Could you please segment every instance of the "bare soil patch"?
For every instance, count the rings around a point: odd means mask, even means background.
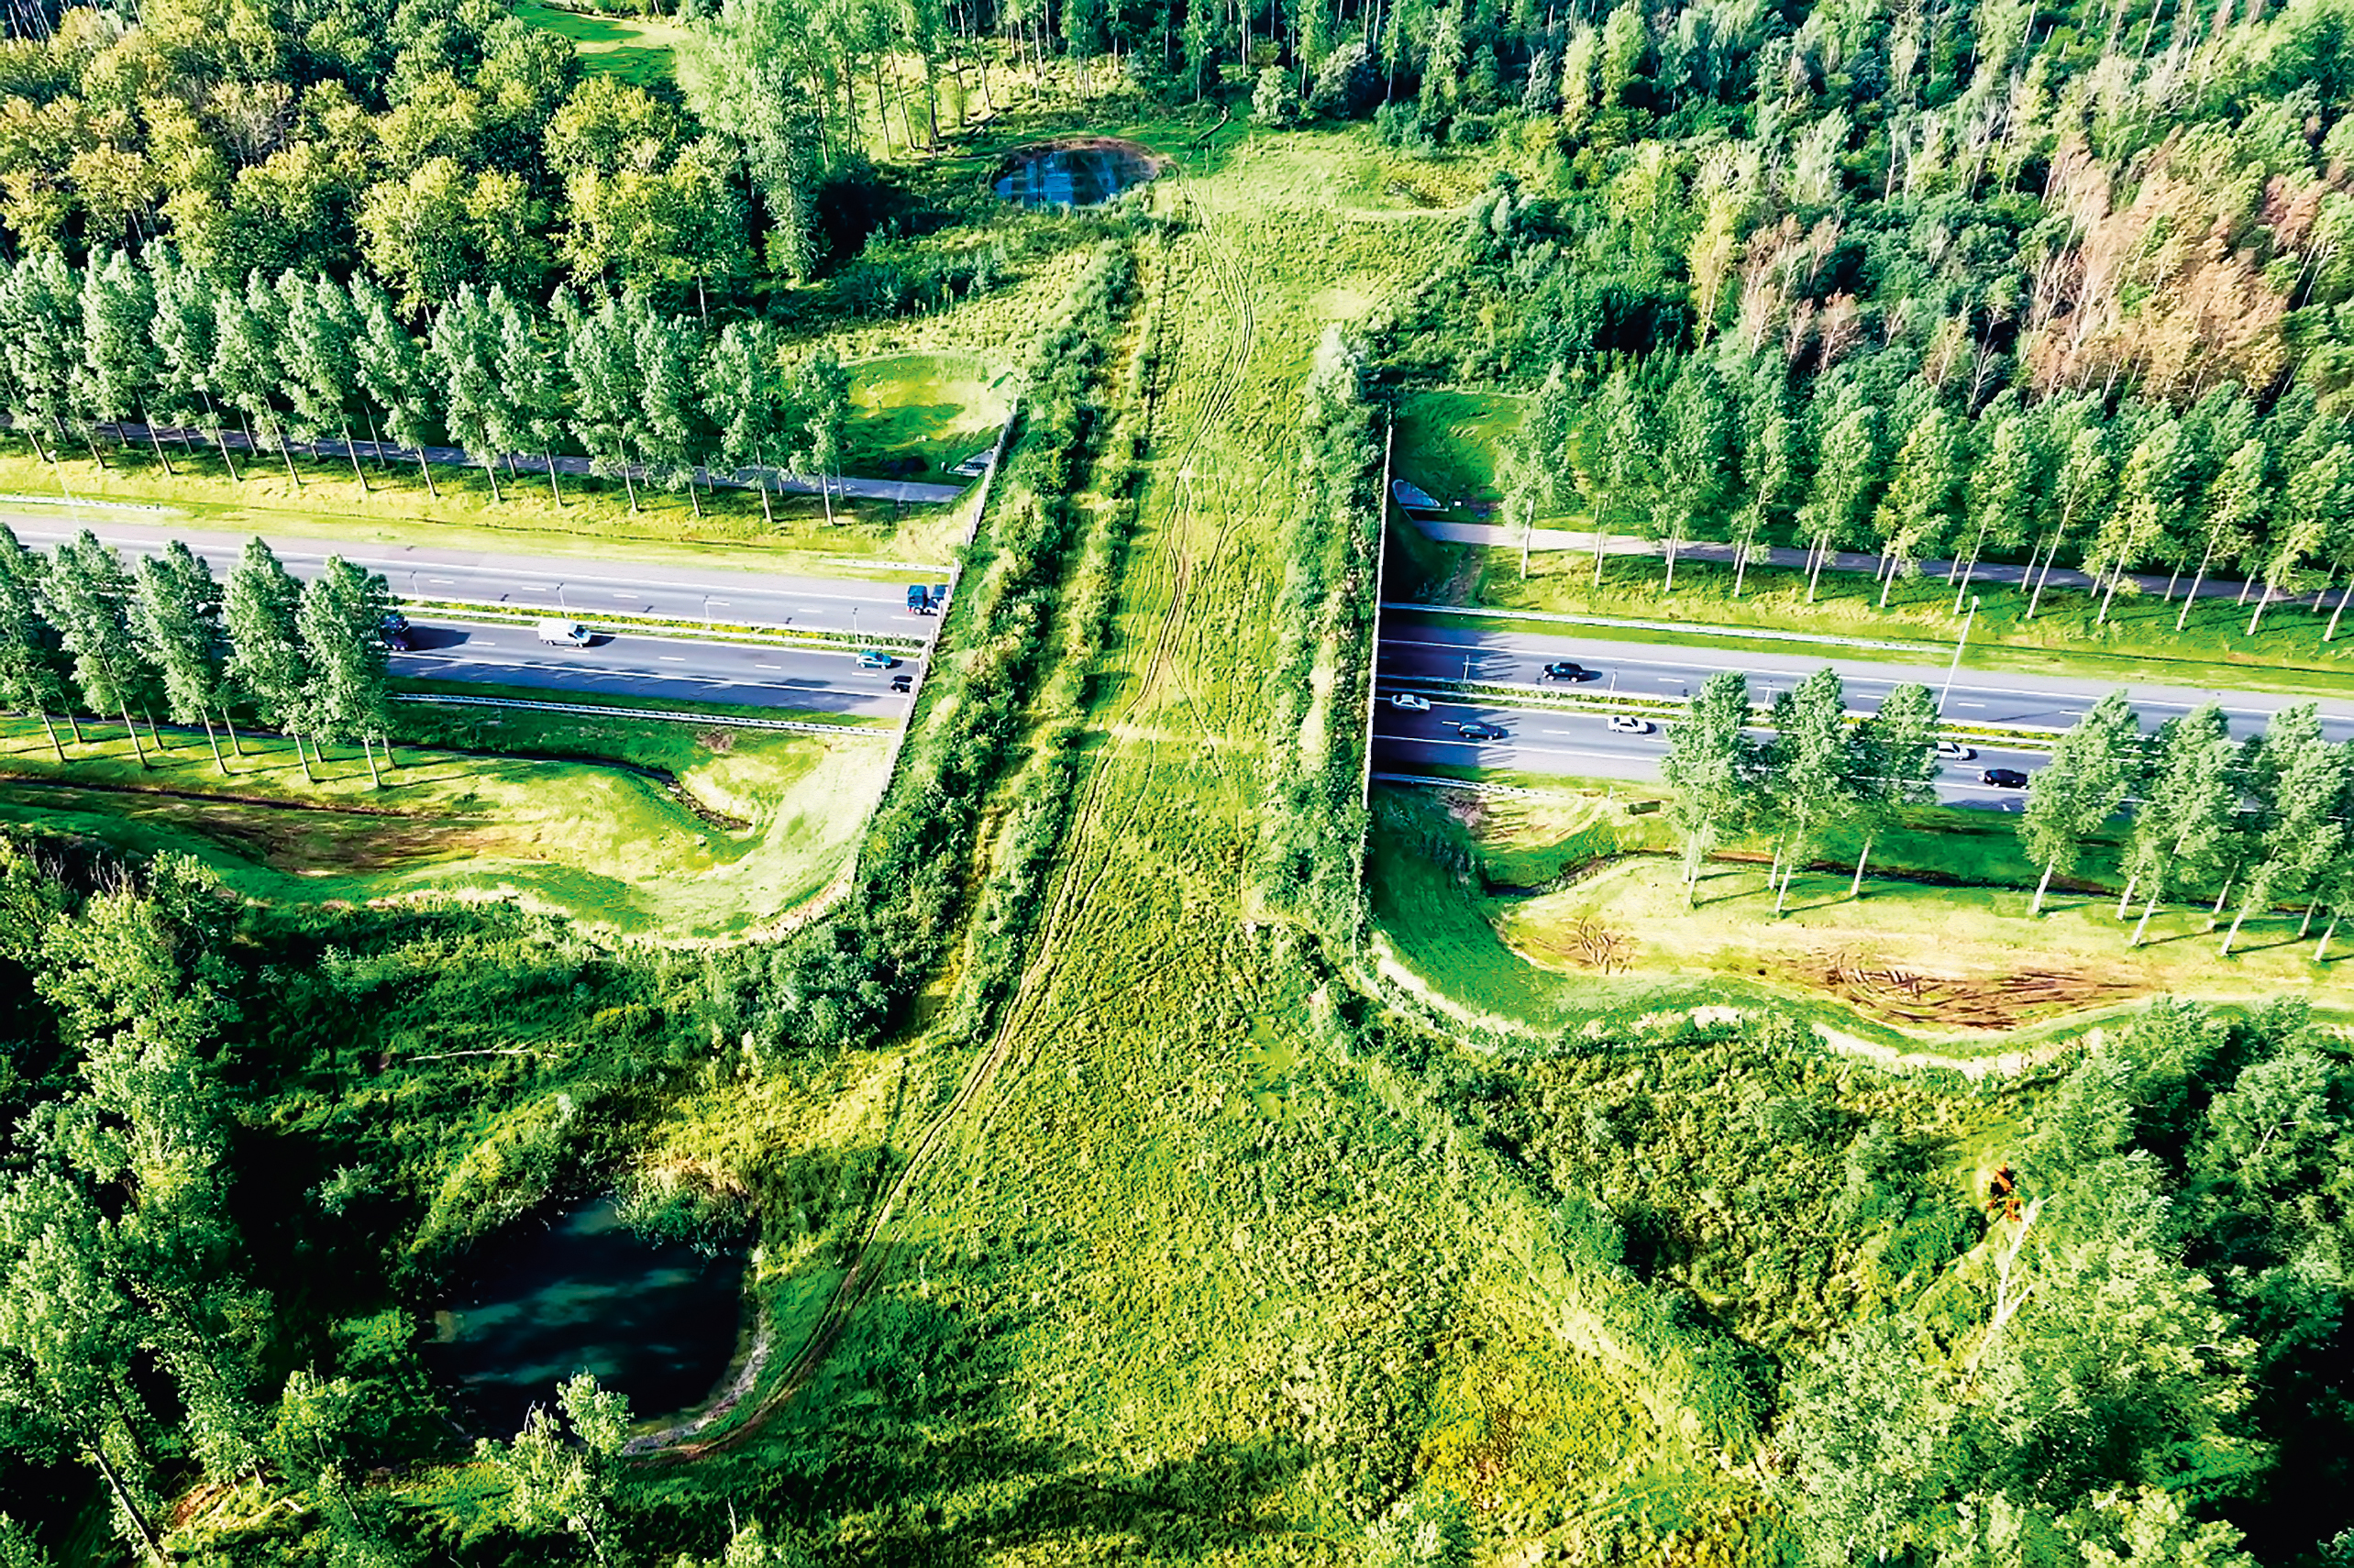
[[[2082,969],[2027,967],[2002,973],[1966,974],[1944,973],[1911,966],[1859,947],[1827,948],[1787,966],[1788,977],[1807,988],[1827,990],[1866,1014],[1895,1022],[1973,1030],[2006,1030],[2057,1013],[2082,1010],[2136,995],[2141,988]]]

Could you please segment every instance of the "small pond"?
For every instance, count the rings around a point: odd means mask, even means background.
[[[653,1242],[625,1227],[610,1201],[598,1201],[562,1212],[543,1228],[530,1221],[493,1236],[477,1247],[473,1278],[451,1306],[435,1314],[436,1332],[424,1347],[428,1364],[454,1393],[461,1422],[471,1433],[505,1437],[518,1430],[531,1404],[553,1405],[557,1384],[583,1369],[628,1397],[633,1417],[662,1416],[695,1406],[716,1386],[736,1349],[745,1264],[741,1255],[707,1256],[684,1244]]]
[[[1148,151],[1133,144],[1106,141],[1089,145],[1045,147],[1017,155],[993,186],[999,196],[1029,206],[1084,206],[1098,204],[1130,187],[1151,181],[1159,170],[1156,160]]]

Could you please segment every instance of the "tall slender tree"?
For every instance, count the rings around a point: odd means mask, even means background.
[[[1777,916],[1785,911],[1791,880],[1826,833],[1853,812],[1858,760],[1847,720],[1843,683],[1836,669],[1826,668],[1807,676],[1790,690],[1776,693],[1772,709],[1774,734],[1764,749],[1762,795],[1777,826]]]
[[[355,276],[351,285],[353,302],[364,329],[354,344],[360,382],[370,400],[383,413],[386,429],[395,444],[413,449],[429,495],[438,498],[425,451],[436,414],[432,377],[423,351],[397,317],[390,296],[370,280]]]
[[[213,724],[213,712],[224,706],[225,636],[220,619],[221,593],[208,564],[180,540],[172,540],[160,556],[142,556],[138,562],[129,617],[131,631],[147,662],[159,672],[168,711],[175,723],[204,726],[217,770],[228,774]]]
[[[705,419],[719,432],[719,458],[732,469],[751,469],[759,491],[765,521],[774,525],[766,458],[778,441],[781,420],[779,348],[775,330],[768,322],[758,319],[724,325],[703,368],[702,409]]]
[[[381,629],[392,601],[384,577],[357,568],[339,557],[330,557],[320,575],[304,586],[296,608],[295,624],[308,671],[304,701],[319,738],[352,742],[361,745],[375,787],[382,783],[372,745],[387,735],[387,650]]]
[[[1692,701],[1685,718],[1671,727],[1661,776],[1672,793],[1671,818],[1684,842],[1682,878],[1688,905],[1694,900],[1701,863],[1725,824],[1741,814],[1753,769],[1752,746],[1746,732],[1752,717],[1746,677],[1739,671],[1719,671],[1710,676]]]
[[[2020,821],[2019,837],[2029,856],[2044,867],[2030,908],[2030,918],[2037,918],[2054,875],[2073,869],[2088,839],[2119,811],[2142,771],[2142,738],[2138,719],[2123,691],[2105,694],[2055,745],[2051,758],[2035,776]]]
[[[492,298],[498,331],[498,372],[503,393],[498,408],[504,427],[494,433],[509,450],[537,451],[543,455],[553,498],[559,508],[563,502],[554,447],[565,433],[567,388],[562,354],[545,337],[536,315],[503,292],[494,289]],[[553,318],[560,323],[574,314],[564,306],[570,297],[567,290],[560,297]]]
[[[434,317],[428,337],[428,350],[442,388],[445,421],[452,440],[482,468],[495,501],[501,501],[491,426],[501,421],[496,324],[483,299],[470,283],[464,283]]]
[[[1877,834],[1897,820],[1904,810],[1935,805],[1940,717],[1935,698],[1924,685],[1906,681],[1892,688],[1875,713],[1857,725],[1852,735],[1854,819],[1864,834],[1849,896],[1857,898]]]
[[[2127,846],[2128,898],[2137,886],[2148,896],[2130,944],[2138,947],[2157,905],[2170,889],[2208,874],[2226,848],[2239,795],[2233,767],[2237,755],[2219,707],[2212,702],[2161,727],[2155,764],[2137,811]]]
[[[80,400],[98,419],[120,425],[136,419],[148,425],[151,447],[168,474],[171,469],[148,413],[162,380],[161,357],[155,341],[156,303],[148,273],[119,250],[93,251],[86,263],[81,290],[83,379]]]
[[[2274,713],[2253,756],[2251,789],[2259,805],[2254,823],[2241,829],[2253,842],[2241,901],[2219,951],[2227,957],[2249,912],[2268,909],[2278,897],[2304,894],[2332,862],[2346,852],[2347,825],[2337,815],[2349,772],[2348,752],[2324,739],[2315,705],[2303,702]]]
[[[0,525],[0,701],[39,716],[60,764],[67,759],[49,717],[52,711],[65,712],[78,744],[82,738],[66,697],[65,667],[57,635],[42,612],[44,563],[41,557],[25,548],[6,525]]]
[[[180,425],[210,429],[232,482],[239,479],[211,392],[217,356],[217,330],[210,282],[200,271],[181,262],[170,242],[160,241],[146,248],[141,258],[155,301],[154,341],[161,357],[162,373],[156,413]]]
[[[144,699],[151,676],[132,636],[127,616],[133,583],[119,553],[85,528],[73,539],[60,544],[43,580],[45,611],[72,658],[73,678],[88,708],[94,712],[116,712],[121,715],[142,769],[149,766],[129,711]]]
[[[2209,568],[2218,557],[2227,560],[2244,557],[2250,547],[2271,502],[2268,481],[2270,450],[2261,438],[2250,436],[2233,450],[2206,490],[2201,528],[2201,553],[2190,589],[2178,613],[2175,629],[2182,632],[2204,583]]]
[[[364,327],[346,289],[323,275],[307,277],[290,269],[280,276],[276,286],[285,315],[285,340],[281,348],[286,392],[299,428],[313,438],[332,431],[340,435],[350,467],[364,492],[369,487],[352,437],[348,407],[361,392],[358,343]]]
[[[264,721],[293,739],[306,781],[315,779],[303,738],[310,729],[308,658],[295,623],[302,588],[262,539],[249,539],[238,564],[227,580],[223,608],[231,647],[226,671],[234,690],[251,701]]]

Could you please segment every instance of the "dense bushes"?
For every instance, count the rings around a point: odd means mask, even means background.
[[[1100,250],[1033,351],[1021,433],[993,502],[984,566],[969,573],[951,629],[972,640],[935,665],[928,688],[929,717],[910,740],[898,775],[864,842],[847,913],[815,926],[770,956],[746,1020],[764,1050],[790,1044],[841,1045],[863,1042],[887,1023],[956,934],[982,803],[1028,722],[1025,711],[1058,601],[1057,580],[1101,414],[1092,395],[1110,345],[1133,302],[1136,264],[1126,248]]]

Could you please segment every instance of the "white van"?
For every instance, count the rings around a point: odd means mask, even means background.
[[[568,619],[555,618],[541,618],[536,623],[536,633],[537,639],[544,644],[578,647],[590,646],[591,635],[586,626]]]

